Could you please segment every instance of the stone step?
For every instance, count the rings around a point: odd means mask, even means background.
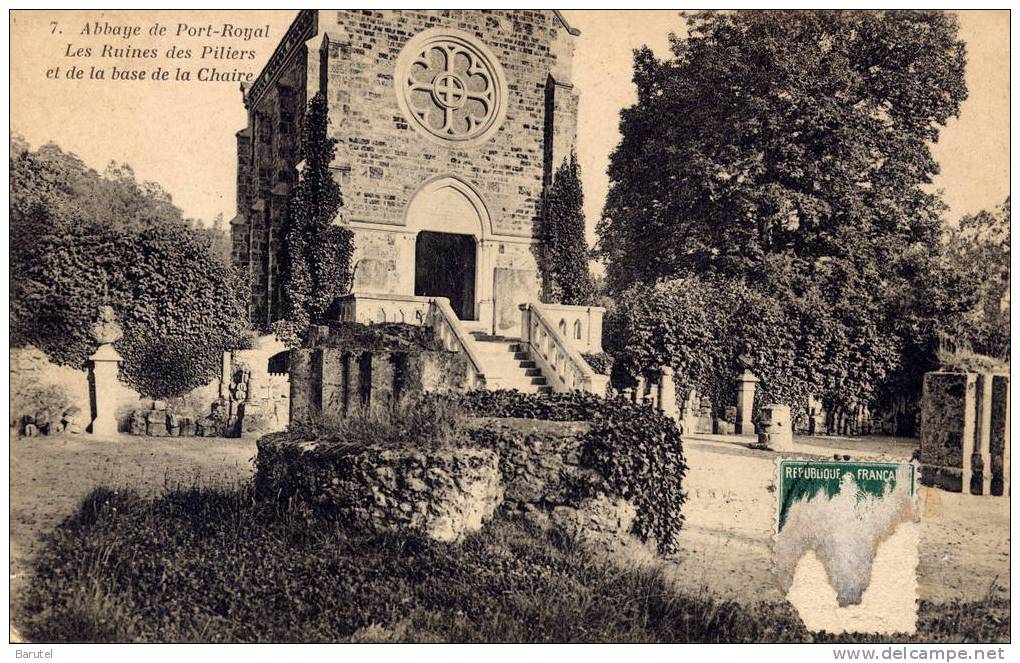
[[[471,335],[476,341],[486,343],[492,343],[515,344],[521,340],[515,337],[510,337],[490,334],[486,332],[475,331],[470,333]]]

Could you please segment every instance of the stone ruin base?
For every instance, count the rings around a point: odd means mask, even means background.
[[[1009,375],[1004,373],[970,373],[937,371],[925,373],[922,398],[920,454],[922,484],[937,487],[948,491],[984,495],[1009,495],[1010,454],[1009,433],[1010,406],[1009,401]]]
[[[600,492],[602,476],[580,464],[582,438],[591,425],[586,422],[550,422],[525,419],[478,419],[470,421],[471,446],[434,449],[385,448],[377,445],[349,448],[330,442],[294,442],[284,433],[266,435],[258,441],[256,488],[259,498],[306,506],[330,517],[378,532],[415,531],[438,541],[454,541],[479,528],[499,510],[545,527],[557,527],[602,550],[641,544],[629,533],[637,512],[629,501]]]
[[[451,448],[426,451],[411,449],[390,449],[370,446],[339,453],[334,445],[311,441],[294,443],[281,436],[269,435],[259,440],[256,488],[259,496],[298,501],[346,522],[353,522],[375,532],[416,531],[437,541],[454,541],[471,532],[478,531],[504,500],[496,453],[483,449]]]

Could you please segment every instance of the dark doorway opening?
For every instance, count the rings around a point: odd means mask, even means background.
[[[475,242],[473,236],[424,231],[417,235],[415,254],[415,295],[448,297],[451,307],[461,320],[475,319],[474,305],[476,252]]]

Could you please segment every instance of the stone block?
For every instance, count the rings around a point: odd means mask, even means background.
[[[790,407],[782,404],[769,404],[761,407],[761,431],[770,435],[770,447],[782,450],[791,448],[793,443],[793,436]]]
[[[977,382],[975,374],[948,372],[930,372],[924,375],[921,415],[920,459],[923,466],[922,482],[949,490],[970,490],[972,479],[972,459],[977,416],[976,405]]]

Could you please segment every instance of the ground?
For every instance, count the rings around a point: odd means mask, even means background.
[[[25,586],[32,556],[39,550],[45,534],[76,509],[82,497],[97,485],[131,487],[151,495],[174,483],[228,484],[249,479],[253,472],[254,441],[241,439],[124,437],[97,441],[90,436],[11,438],[10,467],[11,568],[12,598]],[[685,441],[690,470],[685,485],[688,501],[676,582],[693,591],[706,590],[745,602],[783,600],[771,575],[771,542],[774,516],[776,453],[748,449],[743,438],[701,435]],[[940,602],[1009,596],[1009,507],[1007,499],[964,495],[922,489],[920,496],[923,511],[919,576],[920,598]],[[916,442],[876,438],[859,439],[797,438],[796,454],[824,457],[855,447],[857,457],[908,460]]]

